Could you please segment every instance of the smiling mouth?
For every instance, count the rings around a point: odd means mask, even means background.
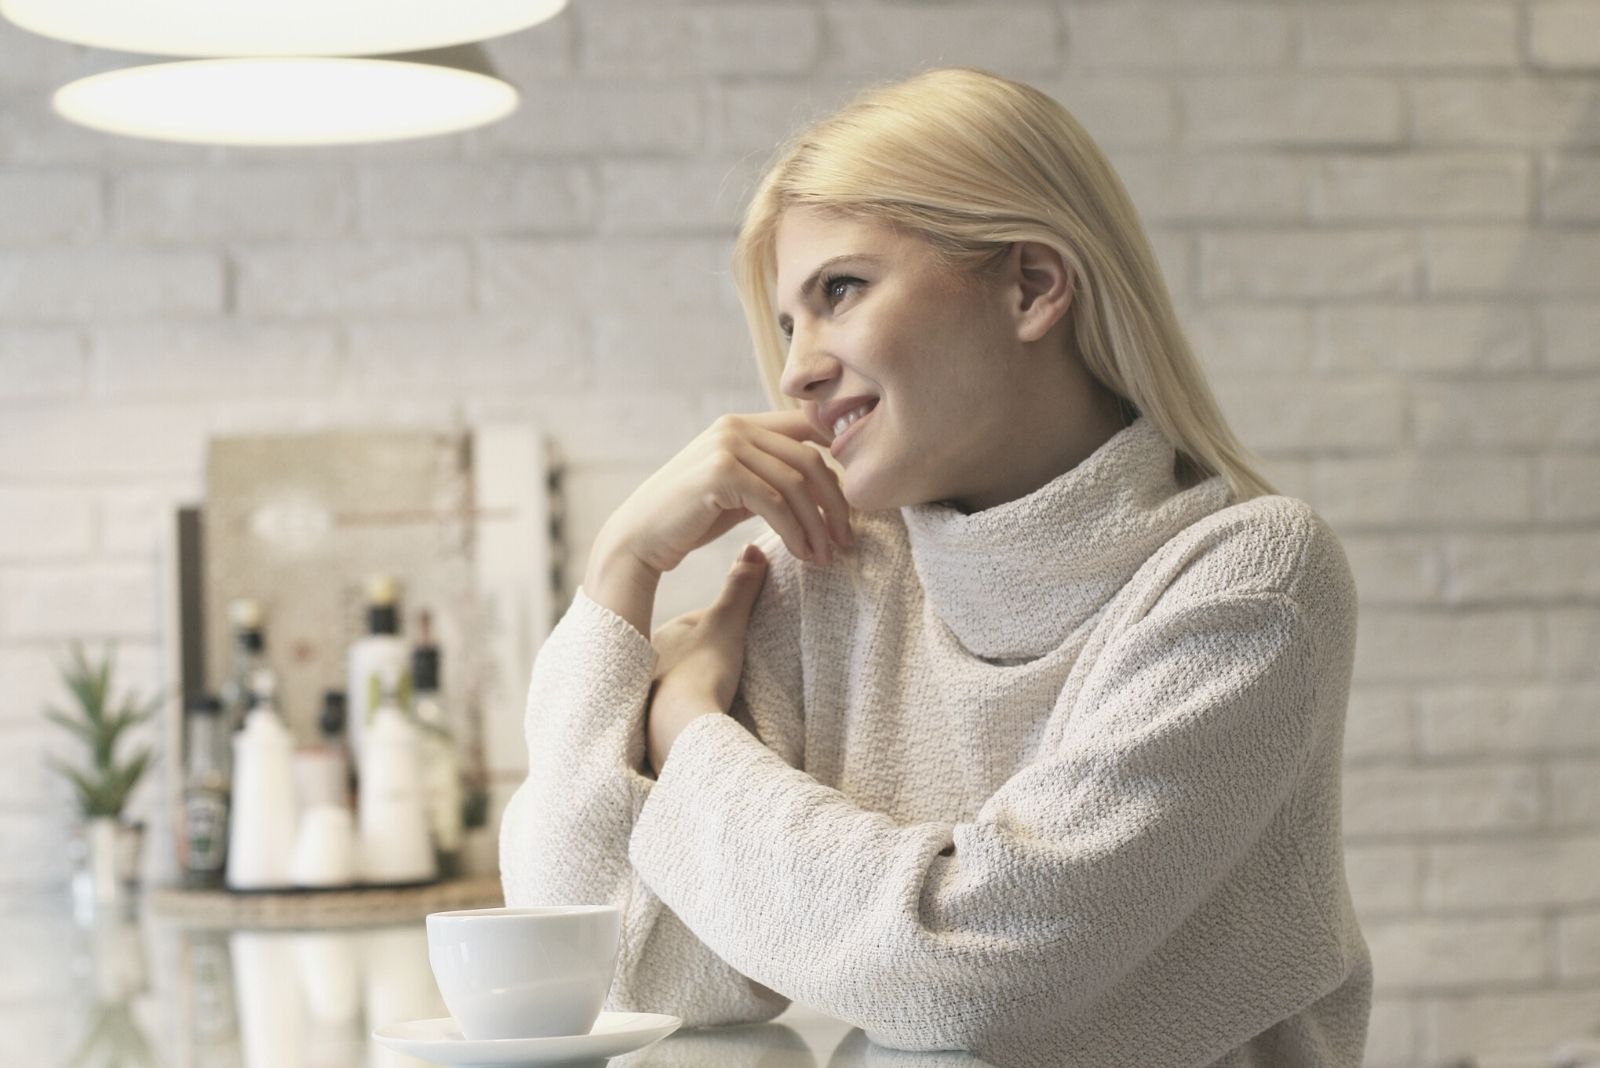
[[[859,425],[868,420],[878,407],[879,402],[874,400],[865,414],[856,419],[847,426],[843,432],[835,437],[830,445],[829,452],[838,458],[840,445],[853,437],[853,433]]]

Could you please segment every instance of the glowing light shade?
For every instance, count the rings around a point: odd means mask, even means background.
[[[517,109],[518,91],[496,76],[478,45],[381,57],[239,57],[150,63],[109,70],[73,81],[57,89],[51,101],[56,112],[70,121],[106,132],[153,139],[209,144],[306,146],[386,141],[451,133],[496,121]]]
[[[275,0],[0,0],[0,14],[20,27],[45,36],[105,49],[166,55],[204,57],[260,55],[343,56],[411,52],[478,41],[525,29],[557,15],[566,5],[566,0]]]

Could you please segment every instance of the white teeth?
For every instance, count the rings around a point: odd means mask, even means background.
[[[861,417],[871,408],[874,402],[868,403],[838,419],[833,426],[835,437],[839,436],[848,426]]]

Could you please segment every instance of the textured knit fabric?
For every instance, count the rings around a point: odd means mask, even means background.
[[[646,636],[580,590],[536,658],[525,723],[531,770],[504,813],[500,849],[507,904],[614,903],[624,909],[623,944],[607,1008],[680,1014],[688,1026],[772,1019],[793,999],[860,1027],[874,1043],[909,1050],[965,1049],[998,1066],[1339,1068],[1361,1064],[1370,1009],[1372,964],[1347,891],[1340,828],[1340,766],[1356,621],[1354,584],[1338,538],[1304,501],[1274,494],[1235,504],[1222,477],[1180,485],[1171,444],[1141,415],[1081,463],[1025,497],[972,514],[938,503],[852,516],[858,542],[826,567],[795,559],[770,529],[757,539],[770,561],[750,622],[744,672],[730,715],[699,716],[681,732],[657,782],[645,774],[644,711],[657,656]]]

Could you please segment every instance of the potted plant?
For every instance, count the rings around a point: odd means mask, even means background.
[[[87,768],[73,767],[51,756],[46,760],[70,782],[75,792],[87,854],[83,871],[74,874],[74,890],[81,912],[120,901],[123,883],[137,878],[137,847],[142,827],[122,820],[125,804],[149,767],[153,754],[150,745],[137,750],[126,762],[117,758],[118,743],[126,731],[149,720],[161,706],[159,697],[144,701],[131,692],[116,700],[112,695],[113,645],[99,662],[91,662],[81,643],[75,642],[70,645],[68,662],[57,669],[75,702],[70,713],[48,703],[43,715],[85,742],[91,761]]]

